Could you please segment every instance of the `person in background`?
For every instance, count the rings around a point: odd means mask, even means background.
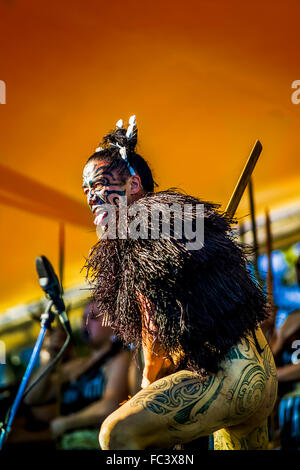
[[[275,327],[276,314],[278,309],[273,305],[269,305],[269,317],[262,323],[262,329],[268,340],[275,359],[278,379],[278,397],[274,412],[273,418],[276,425],[274,427],[275,432],[274,442],[283,449],[300,449],[300,310],[295,310],[290,313],[279,329]],[[295,266],[297,283],[300,285],[300,257],[298,257]]]
[[[300,310],[296,310],[291,312],[281,327],[276,331],[275,338],[271,347],[274,355],[277,367],[277,374],[279,385],[279,402],[278,413],[280,433],[281,449],[300,449]]]
[[[115,339],[110,328],[106,326],[102,326],[102,322],[93,320],[92,315],[94,304],[90,303],[84,311],[82,326],[82,334],[91,351],[88,356],[73,359],[66,363],[59,366],[53,373],[48,375],[38,383],[27,396],[25,400],[28,406],[35,407],[44,403],[57,402],[58,413],[48,423],[49,431],[57,443],[57,449],[99,449],[98,436],[99,424],[128,397],[128,372],[131,361],[131,351],[123,348],[121,343]]]

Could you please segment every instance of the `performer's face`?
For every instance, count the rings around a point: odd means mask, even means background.
[[[82,338],[89,346],[94,347],[99,347],[105,343],[110,340],[110,337],[114,334],[111,328],[107,326],[103,326],[101,319],[91,317],[89,312],[91,307],[88,307],[85,311],[83,316],[81,330]]]
[[[95,217],[94,222],[95,225],[104,225],[108,212],[103,210],[102,208],[104,204],[111,204],[117,207],[119,206],[119,198],[126,196],[129,204],[131,201],[130,178],[125,182],[120,177],[117,169],[110,171],[107,162],[103,161],[91,160],[85,167],[83,173],[83,189],[87,199],[87,201]]]

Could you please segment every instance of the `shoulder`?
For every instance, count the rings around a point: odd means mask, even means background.
[[[120,373],[127,373],[128,369],[132,356],[132,354],[130,350],[126,349],[122,349],[122,350],[113,356],[109,358],[108,359],[103,366],[103,370],[106,376],[110,376],[111,374]]]
[[[275,366],[273,356],[269,345],[261,329],[257,328],[254,333],[255,337],[252,333],[241,339],[229,352],[226,357],[225,361],[222,362],[221,369],[233,373],[236,369],[239,373],[247,367],[248,368],[258,366],[264,368],[270,366]]]
[[[246,381],[248,384],[253,383],[259,380],[263,383],[267,382],[270,376],[276,376],[276,367],[272,353],[268,343],[260,328],[255,331],[255,338],[252,333],[239,341],[229,352],[226,358],[220,365],[220,372],[227,376],[227,381],[232,383],[232,385]]]
[[[221,371],[226,377],[226,382],[225,387],[227,396],[231,403],[230,410],[230,415],[236,423],[246,418],[269,415],[274,405],[277,391],[277,375],[276,368],[272,353],[268,344],[261,330],[257,329],[255,333],[257,341],[256,342],[252,334],[241,340],[235,347],[231,349],[226,360],[222,365]],[[256,347],[259,346],[260,352]]]
[[[69,379],[73,374],[77,372],[80,367],[86,362],[87,358],[84,357],[80,357],[80,358],[73,359],[70,361],[62,365],[62,372],[64,379],[70,380]]]

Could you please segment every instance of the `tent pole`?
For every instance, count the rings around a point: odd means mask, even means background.
[[[259,274],[258,265],[258,250],[257,233],[257,229],[255,215],[255,207],[253,191],[253,186],[252,177],[250,177],[248,184],[249,196],[250,210],[251,216],[252,232],[253,238],[254,260],[254,267],[255,275],[260,285],[262,285],[262,282]]]
[[[63,222],[59,222],[59,278],[61,286],[62,294],[63,292],[64,270],[65,252],[65,225]]]

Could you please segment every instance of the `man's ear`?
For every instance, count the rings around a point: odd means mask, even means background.
[[[133,195],[137,194],[142,188],[142,186],[141,179],[139,175],[133,175],[132,177],[131,175],[130,188],[130,194]]]

